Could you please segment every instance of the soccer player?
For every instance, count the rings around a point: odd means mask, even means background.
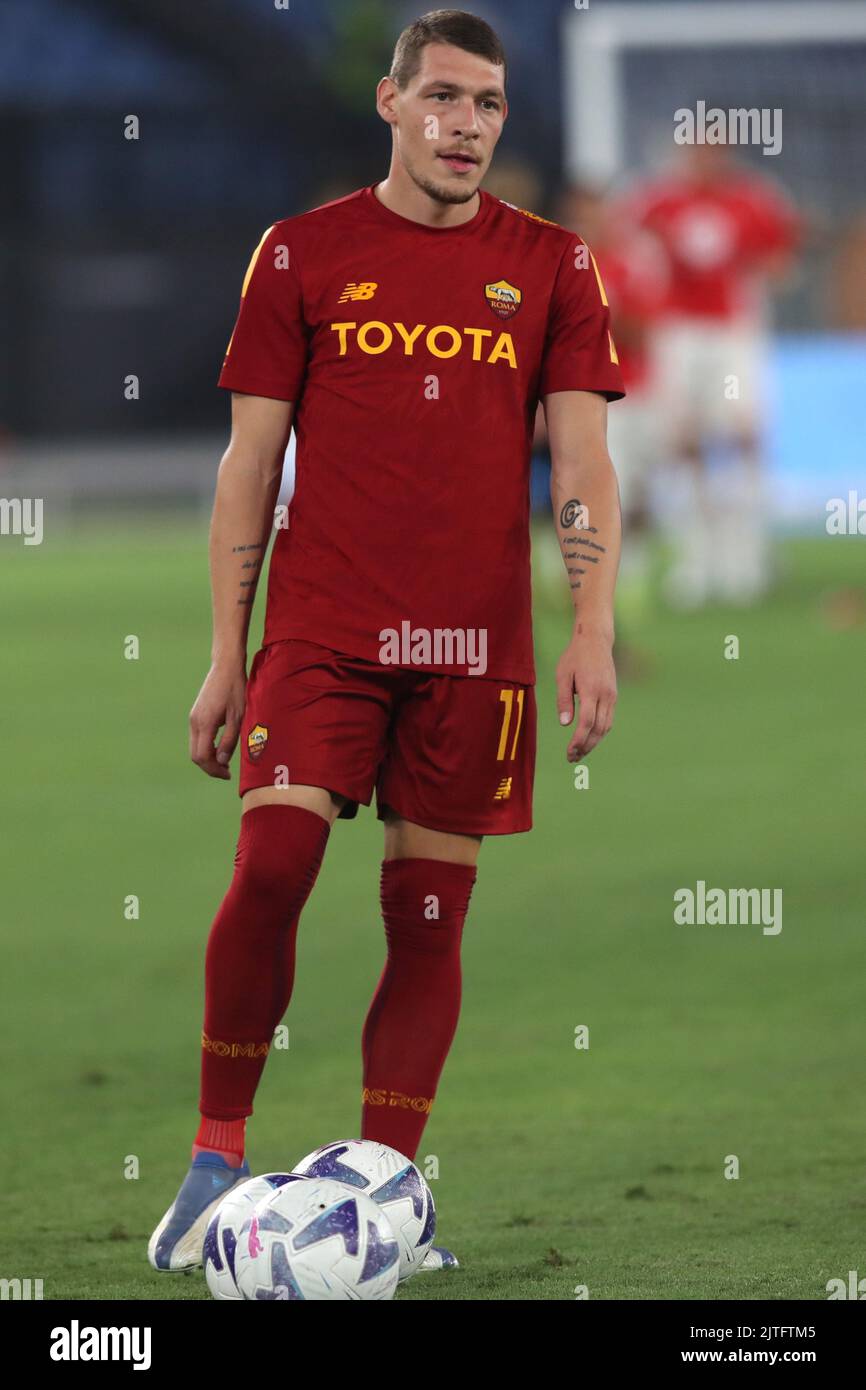
[[[459,1017],[461,937],[483,836],[530,829],[536,717],[530,612],[529,459],[535,404],[544,402],[552,455],[552,500],[574,604],[574,628],[557,668],[558,716],[565,727],[580,713],[566,750],[570,762],[587,755],[611,727],[615,698],[612,608],[619,544],[619,495],[604,436],[607,402],[624,394],[603,289],[588,249],[576,235],[479,191],[506,119],[505,54],[492,28],[471,14],[435,11],[407,27],[397,42],[391,73],[378,84],[376,107],[392,134],[392,162],[384,181],[268,229],[252,258],[219,384],[232,392],[232,434],[218,477],[210,546],[214,622],[212,664],[191,713],[191,758],[207,775],[226,780],[233,751],[240,744],[241,827],[232,882],[214,921],[207,947],[199,1125],[187,1178],[148,1245],[154,1268],[174,1271],[200,1263],[207,1220],[224,1193],[250,1173],[244,1157],[244,1128],[274,1032],[292,996],[297,921],[316,880],[333,822],[376,798],[384,833],[381,897],[388,956],[363,1028],[362,1134],[414,1158]],[[287,527],[278,526],[269,575],[264,644],[246,677],[247,626],[270,531],[283,454],[292,424],[297,436],[296,476]],[[428,1269],[455,1262],[448,1252],[433,1252]]]

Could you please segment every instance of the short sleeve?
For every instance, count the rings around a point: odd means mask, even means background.
[[[218,382],[219,386],[232,391],[290,401],[298,400],[307,362],[308,340],[304,321],[300,277],[294,254],[285,239],[285,228],[277,224],[265,232],[253,254],[243,282],[239,314],[228,346]]]
[[[566,248],[559,265],[549,309],[548,326],[538,392],[539,398],[554,392],[573,390],[596,391],[611,401],[621,398],[625,393],[618,358],[611,333],[608,302],[595,260],[585,243],[578,238]]]

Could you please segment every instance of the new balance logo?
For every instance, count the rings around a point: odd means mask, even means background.
[[[494,800],[505,800],[510,798],[512,783],[512,777],[502,779],[494,795]]]
[[[343,303],[350,301],[371,300],[378,286],[378,282],[349,282],[344,289],[337,303]]]

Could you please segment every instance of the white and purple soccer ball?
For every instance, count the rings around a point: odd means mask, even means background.
[[[203,1261],[206,1280],[211,1293],[215,1299],[240,1301],[242,1297],[235,1282],[235,1255],[238,1233],[258,1202],[284,1185],[299,1182],[298,1175],[283,1173],[271,1173],[252,1177],[230,1189],[216,1210],[208,1225],[203,1246]]]
[[[335,1180],[369,1196],[386,1214],[397,1239],[400,1252],[400,1283],[419,1270],[434,1237],[436,1217],[432,1192],[417,1166],[407,1157],[389,1146],[370,1140],[342,1140],[325,1145],[307,1156],[294,1166],[292,1173]]]
[[[385,1212],[362,1192],[351,1190],[344,1184],[325,1178],[301,1178],[296,1182],[282,1186],[260,1201],[242,1224],[235,1252],[235,1273],[238,1291],[245,1300],[326,1301],[392,1299],[398,1282],[400,1263],[398,1244]]]

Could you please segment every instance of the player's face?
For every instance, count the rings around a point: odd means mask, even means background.
[[[403,91],[397,90],[393,106],[396,147],[401,162],[416,185],[438,202],[459,204],[469,201],[475,194],[489,166],[507,114],[502,67],[448,44],[428,44],[422,52],[420,70]]]

